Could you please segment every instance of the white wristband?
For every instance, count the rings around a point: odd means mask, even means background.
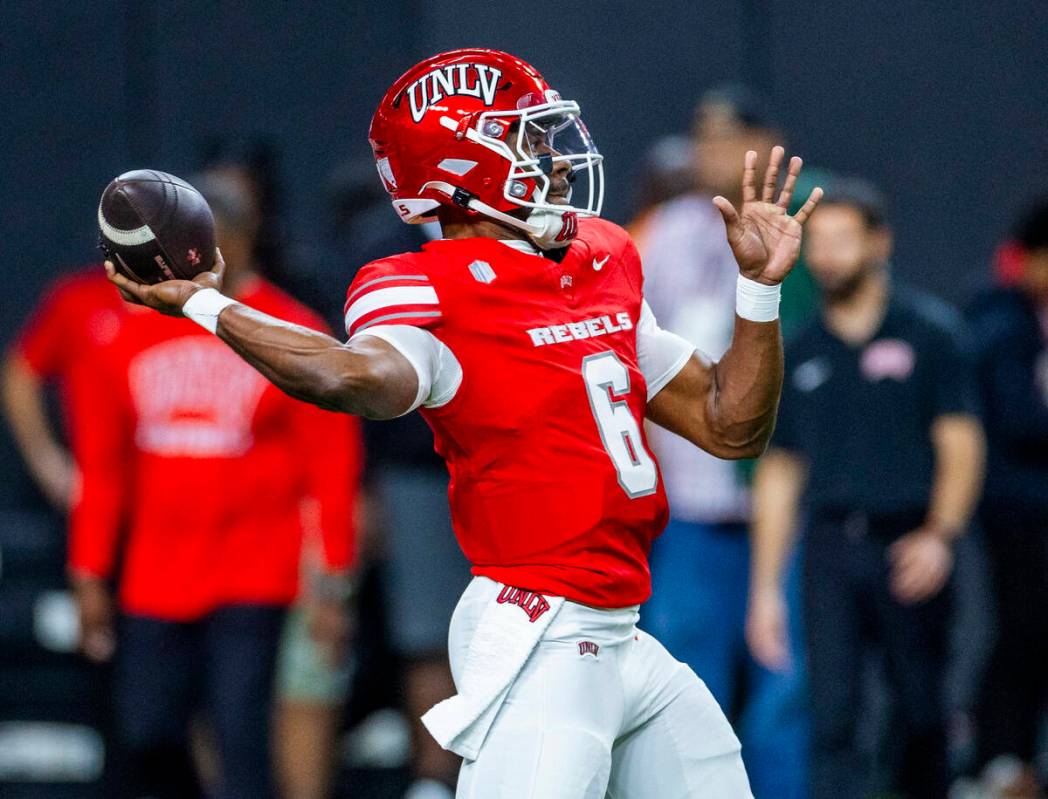
[[[779,314],[779,305],[781,293],[781,284],[768,285],[751,280],[740,274],[737,280],[736,303],[736,312],[739,317],[756,322],[768,322],[776,320]]]
[[[194,293],[182,307],[182,314],[214,334],[217,329],[218,317],[222,310],[238,302],[211,288],[206,288]]]

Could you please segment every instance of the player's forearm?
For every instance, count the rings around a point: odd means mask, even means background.
[[[716,453],[724,457],[755,457],[764,452],[773,431],[783,376],[783,352],[779,321],[753,322],[737,316],[731,346],[713,369],[713,384],[709,393],[707,415],[712,435],[722,452]]]
[[[940,417],[933,424],[932,435],[935,452],[935,469],[928,513],[928,524],[948,538],[955,537],[963,532],[973,512],[981,491],[984,471],[985,445],[981,427],[974,417],[959,414]]]
[[[322,408],[375,418],[389,418],[403,412],[407,406],[398,392],[391,390],[392,378],[381,359],[351,343],[343,344],[332,337],[305,327],[287,323],[238,303],[225,309],[219,317],[217,333],[221,339],[276,386],[291,396]]]
[[[803,467],[795,457],[782,450],[771,450],[758,464],[754,479],[751,530],[751,591],[780,590],[784,568],[793,542],[797,521],[797,512],[805,478]]]

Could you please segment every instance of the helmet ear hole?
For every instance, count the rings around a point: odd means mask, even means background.
[[[503,138],[507,130],[507,126],[501,122],[494,120],[489,120],[484,123],[482,130],[483,134],[492,138],[501,139]]]

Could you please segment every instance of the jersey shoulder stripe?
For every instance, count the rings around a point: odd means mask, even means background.
[[[410,263],[402,263],[395,259],[370,263],[360,270],[349,289],[344,310],[346,332],[350,337],[369,327],[380,324],[403,324],[430,328],[441,319],[440,303],[436,291],[428,277]]]

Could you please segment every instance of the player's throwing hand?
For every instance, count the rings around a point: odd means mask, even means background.
[[[221,290],[225,264],[220,252],[216,247],[215,262],[211,271],[201,273],[191,280],[170,280],[151,285],[141,284],[131,280],[116,270],[114,264],[108,260],[104,262],[108,280],[117,287],[124,300],[132,303],[146,306],[165,314],[173,316],[181,316],[183,307],[190,296],[202,289],[211,288]]]
[[[745,156],[742,187],[742,207],[738,210],[724,196],[716,196],[713,201],[723,217],[727,228],[727,238],[742,273],[746,278],[770,285],[782,282],[792,269],[800,250],[801,228],[823,195],[822,188],[816,187],[802,207],[792,217],[787,214],[793,191],[803,163],[800,157],[795,156],[790,159],[787,176],[777,201],[773,201],[780,167],[784,154],[784,147],[776,146],[772,149],[759,200],[757,196],[755,173],[757,160],[757,151],[748,151]]]

